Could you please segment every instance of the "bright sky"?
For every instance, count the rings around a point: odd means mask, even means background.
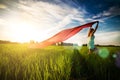
[[[84,24],[88,22],[91,22],[95,20],[99,20],[100,22],[99,28],[95,34],[96,38],[95,39],[95,43],[98,44],[105,44],[120,45],[120,19],[119,21],[120,15],[120,1],[118,0],[68,0],[70,1],[66,0],[0,0],[0,40],[8,40],[18,42],[27,42],[31,40],[34,40],[39,42],[44,40],[50,37],[58,32],[62,30]],[[89,29],[83,29],[82,31],[66,41],[65,42],[75,43],[84,44],[82,43],[87,43],[87,30]]]

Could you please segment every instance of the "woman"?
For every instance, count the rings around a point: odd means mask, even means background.
[[[96,31],[98,27],[99,21],[95,22],[97,23],[96,27],[94,28],[96,29],[94,29],[90,27],[89,31],[88,32],[88,44],[87,45],[89,50],[89,54],[90,54],[95,50],[94,39],[95,38],[94,34]]]

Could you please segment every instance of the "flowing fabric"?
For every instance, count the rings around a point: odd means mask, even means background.
[[[62,30],[64,31],[61,31],[52,37],[39,43],[34,44],[30,47],[35,48],[42,48],[56,43],[64,41],[71,37],[77,33],[84,28],[90,27],[95,23],[96,23],[96,21],[94,22],[89,23],[79,26],[73,28]]]

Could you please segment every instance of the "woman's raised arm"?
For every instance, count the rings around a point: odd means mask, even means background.
[[[95,33],[98,27],[99,21],[97,21],[97,24],[95,28],[93,33]]]

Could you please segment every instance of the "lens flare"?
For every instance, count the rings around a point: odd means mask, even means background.
[[[102,48],[101,50],[100,48],[98,55],[102,58],[107,58],[109,56],[109,52],[106,48]]]
[[[115,58],[118,56],[115,54],[113,54],[112,57]]]

